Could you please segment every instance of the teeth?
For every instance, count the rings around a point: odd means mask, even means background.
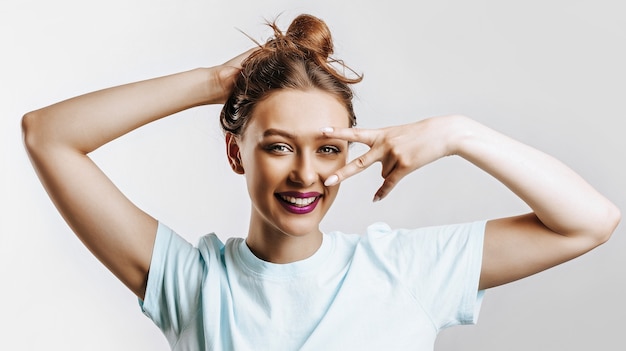
[[[288,196],[281,196],[282,199],[294,205],[299,207],[303,207],[309,205],[315,201],[316,197],[303,198],[299,198]]]

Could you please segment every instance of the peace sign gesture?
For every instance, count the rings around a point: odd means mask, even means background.
[[[378,129],[340,128],[323,128],[322,133],[327,137],[362,143],[370,147],[368,151],[350,162],[338,170],[325,181],[325,186],[332,186],[366,169],[376,162],[381,162],[384,181],[374,196],[374,201],[381,200],[394,188],[403,177],[415,170],[442,157],[454,154],[454,142],[461,129],[457,127],[463,119],[459,116],[445,116],[430,118],[409,124]]]

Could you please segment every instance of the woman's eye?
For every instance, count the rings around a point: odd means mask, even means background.
[[[277,153],[286,153],[290,151],[292,151],[291,150],[288,145],[284,144],[272,144],[267,147],[267,148],[269,151]]]
[[[328,146],[324,146],[319,149],[319,152],[323,154],[335,154],[340,152],[340,150],[339,148],[335,146],[331,146],[327,145]]]

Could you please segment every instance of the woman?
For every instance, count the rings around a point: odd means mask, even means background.
[[[304,14],[294,20],[284,35],[274,26],[274,39],[221,65],[130,84],[83,95],[27,114],[23,119],[26,146],[41,179],[56,206],[77,235],[94,254],[140,298],[143,311],[162,329],[174,350],[259,350],[432,349],[437,332],[446,327],[475,322],[483,290],[523,278],[581,255],[606,241],[621,219],[618,209],[566,166],[551,157],[500,134],[464,116],[443,116],[376,130],[356,129],[349,85],[361,79],[344,77],[330,57],[333,46],[329,30],[321,20]],[[88,157],[89,152],[138,127],[182,110],[205,104],[225,104],[220,118],[225,132],[226,151],[232,170],[245,177],[252,205],[248,236],[223,243],[214,234],[204,237],[196,248],[127,200]],[[460,156],[495,177],[528,204],[533,212],[514,217],[412,230],[395,230],[382,223],[372,225],[364,236],[321,232],[318,225],[337,195],[340,182],[380,161],[384,180],[373,200],[382,200],[404,176],[433,161],[449,155]],[[350,142],[366,143],[371,150],[350,162],[346,159]]]

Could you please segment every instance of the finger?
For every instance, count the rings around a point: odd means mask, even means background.
[[[385,179],[393,172],[395,171],[398,165],[396,160],[391,158],[385,158],[385,159],[381,161],[382,165],[381,174],[382,178]]]
[[[356,158],[338,170],[332,175],[325,180],[324,185],[327,186],[331,186],[337,184],[342,181],[352,176],[361,172],[371,166],[375,162],[379,160],[379,159],[373,149],[369,149],[371,150]]]
[[[328,138],[335,138],[345,140],[351,142],[357,142],[372,146],[378,134],[378,131],[373,129],[349,128],[344,128],[324,127],[326,128],[321,128],[321,132]]]
[[[387,196],[398,183],[406,174],[402,174],[401,172],[396,171],[390,173],[388,177],[386,177],[381,187],[377,191],[372,201],[376,202],[381,200]]]
[[[254,52],[260,49],[258,47],[254,47],[242,53],[237,56],[232,58],[228,61],[223,64],[225,66],[233,67],[239,69],[241,69],[241,63]]]

